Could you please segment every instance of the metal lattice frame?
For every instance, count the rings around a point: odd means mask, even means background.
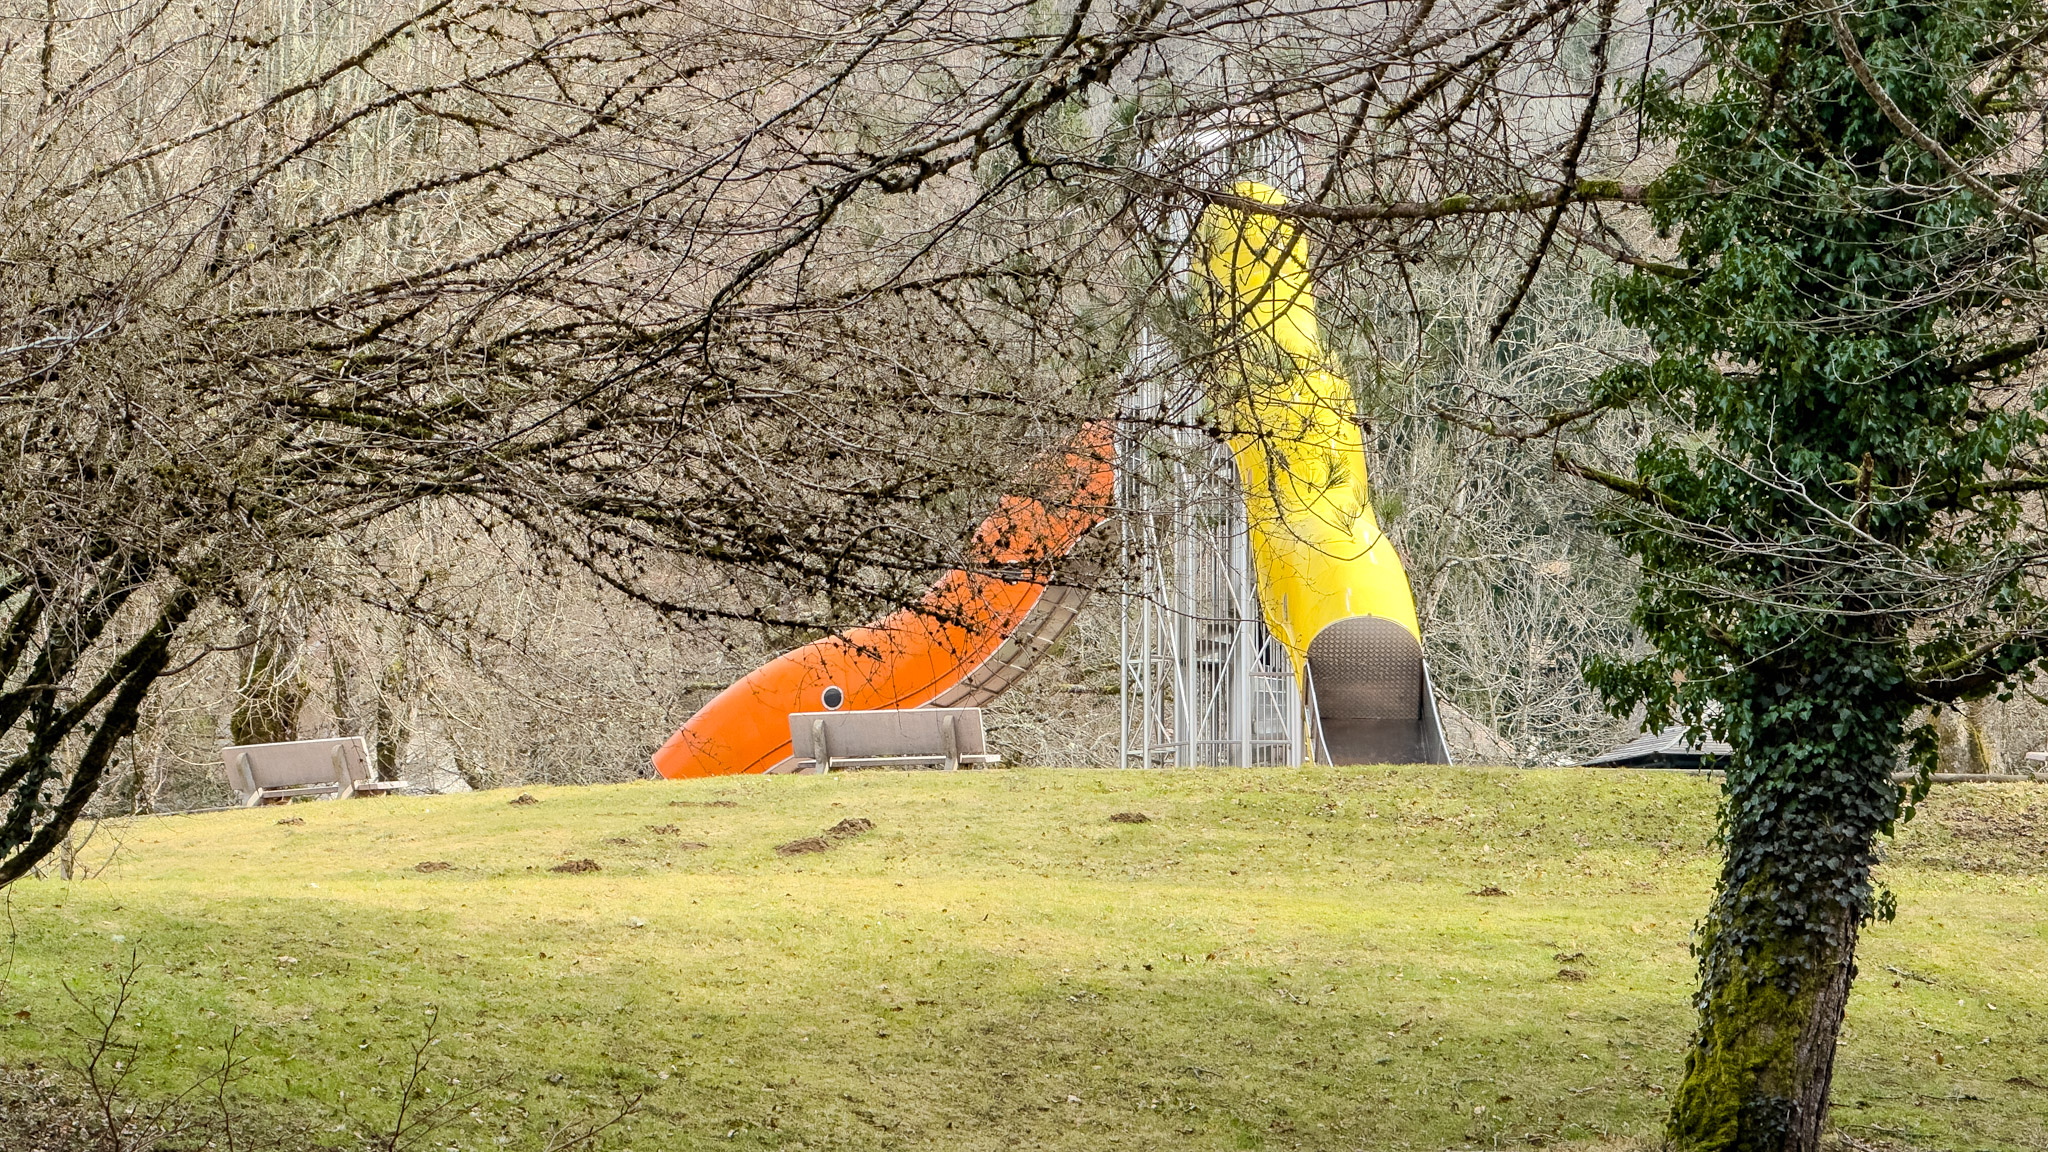
[[[1125,766],[1238,766],[1300,764],[1305,756],[1304,710],[1289,656],[1265,626],[1258,602],[1241,489],[1228,450],[1174,419],[1132,421],[1132,427],[1164,429],[1131,433],[1118,448],[1123,571],[1127,574],[1120,623],[1121,763]],[[1192,397],[1167,397],[1156,384],[1140,402],[1145,414],[1168,417],[1199,402]]]

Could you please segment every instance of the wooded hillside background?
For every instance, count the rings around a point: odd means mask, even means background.
[[[254,0],[242,5],[106,7],[38,0],[0,10],[0,282],[5,318],[10,669],[30,650],[57,654],[61,676],[14,686],[22,705],[114,673],[163,606],[193,594],[154,684],[106,764],[90,812],[164,811],[224,802],[216,751],[223,743],[361,733],[385,772],[441,788],[625,779],[710,694],[774,652],[902,602],[961,556],[968,527],[1082,420],[1114,414],[1130,385],[1133,334],[1171,320],[1190,214],[1247,175],[1295,190],[1312,240],[1325,320],[1365,414],[1378,511],[1409,564],[1436,683],[1470,723],[1453,726],[1461,760],[1536,765],[1574,762],[1634,734],[1601,709],[1580,673],[1590,658],[1633,650],[1634,571],[1592,519],[1600,496],[1554,470],[1560,445],[1591,461],[1627,459],[1651,432],[1643,415],[1556,422],[1635,341],[1593,299],[1593,274],[1661,251],[1630,207],[1656,167],[1620,87],[1687,64],[1645,9],[1602,0],[1306,6],[1273,3],[505,4],[460,0]],[[1115,761],[1117,572],[1112,571],[1056,654],[991,713],[994,739],[1014,762],[1105,765]],[[2024,694],[1947,722],[1956,767],[2008,768],[2048,733],[2048,714]],[[76,624],[22,589],[81,581]],[[41,737],[19,729],[5,751],[32,769]]]

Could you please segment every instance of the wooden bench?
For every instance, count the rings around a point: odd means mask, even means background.
[[[381,795],[407,787],[406,781],[377,781],[361,736],[225,747],[221,752],[227,780],[242,807],[284,803],[303,797],[349,798]]]
[[[849,768],[931,768],[953,771],[965,766],[987,766],[1000,763],[1001,757],[987,752],[980,708],[924,708],[893,710],[808,712],[789,715],[795,773],[820,773]]]

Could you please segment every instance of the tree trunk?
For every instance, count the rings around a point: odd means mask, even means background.
[[[288,634],[282,622],[266,628],[262,621],[252,621],[244,628],[245,660],[235,708],[230,717],[230,733],[233,744],[242,745],[290,741],[298,738],[298,719],[308,688],[297,666],[296,638]]]
[[[1998,734],[1998,726],[1988,700],[1978,700],[1939,709],[1934,720],[1938,738],[1937,770],[1948,773],[1969,774],[1998,774],[2008,771]]]
[[[1724,838],[1727,856],[1716,897],[1695,944],[1700,959],[1699,1026],[1674,1105],[1669,1134],[1686,1152],[1818,1152],[1824,1130],[1836,1043],[1855,970],[1854,953],[1861,925],[1873,908],[1869,884],[1876,840],[1897,810],[1899,791],[1889,780],[1902,727],[1879,718],[1864,731],[1815,721],[1829,709],[1815,708],[1786,730],[1768,731],[1768,722],[1750,727],[1751,747],[1738,746],[1728,775]]]
[[[394,781],[399,779],[400,762],[409,734],[410,704],[409,679],[405,656],[405,634],[400,634],[398,655],[386,665],[378,685],[376,708],[375,770],[378,780]]]
[[[1675,1104],[1671,1135],[1681,1148],[1723,1152],[1818,1152],[1825,1124],[1836,1044],[1854,972],[1855,919],[1836,922],[1839,943],[1807,950],[1766,923],[1727,923],[1708,934],[1702,967],[1717,972],[1700,997],[1700,1027]],[[1771,945],[1740,948],[1722,941],[1738,932],[1753,939],[1777,937]]]

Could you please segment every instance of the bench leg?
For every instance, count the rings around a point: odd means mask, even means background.
[[[342,746],[338,744],[332,748],[330,760],[336,781],[342,785],[341,791],[337,794],[337,799],[348,799],[356,796],[357,780]]]
[[[944,769],[949,772],[958,770],[960,766],[959,742],[955,724],[955,717],[949,713],[940,718],[942,747],[944,754]]]
[[[823,719],[813,719],[812,724],[813,756],[816,763],[816,773],[828,775],[832,767],[831,756],[827,741],[826,726]]]
[[[237,767],[248,799],[244,803],[245,807],[256,807],[262,796],[262,790],[256,786],[252,764],[248,755],[246,752],[237,755]]]

